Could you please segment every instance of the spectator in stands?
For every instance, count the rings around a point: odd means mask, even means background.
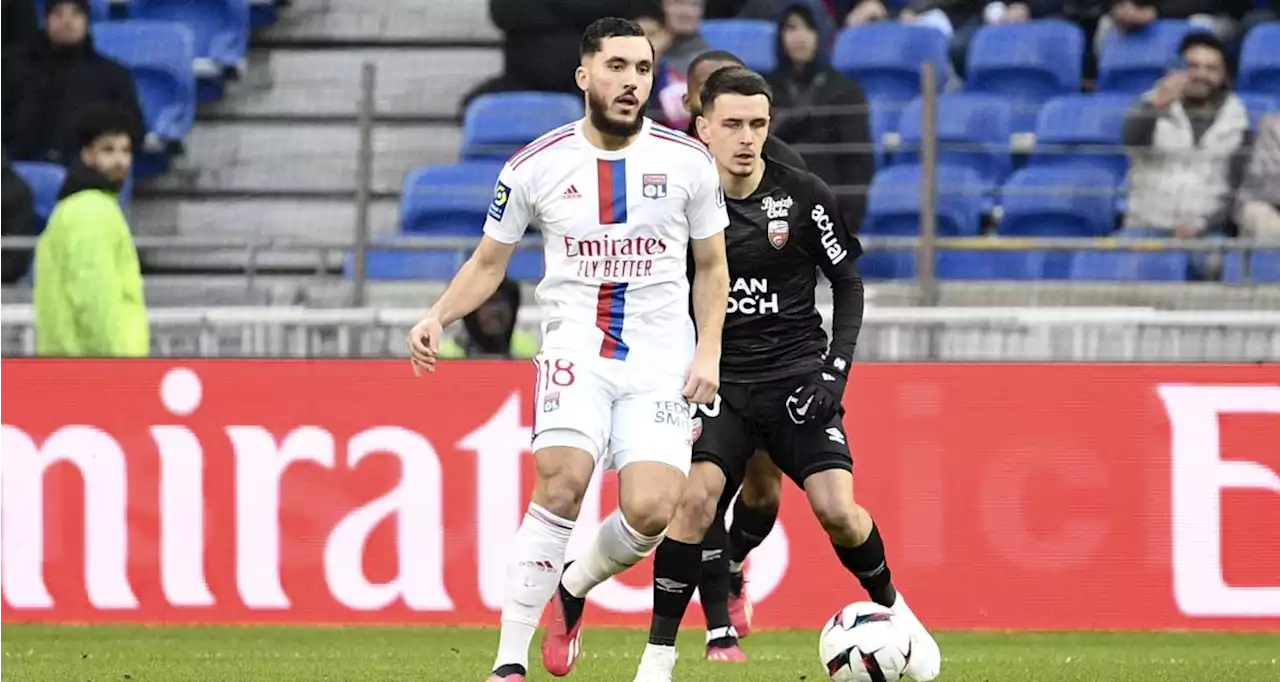
[[[1252,0],[1114,0],[1108,14],[1100,20],[1094,43],[1095,51],[1100,55],[1103,41],[1112,30],[1129,31],[1138,30],[1159,19],[1171,19],[1188,20],[1209,30],[1226,44],[1235,40],[1239,27],[1239,22],[1251,8]]]
[[[3,4],[0,8],[0,27],[2,27],[2,48],[8,50],[14,47],[28,44],[38,35],[39,31],[37,13],[34,0],[3,0]]]
[[[3,236],[26,237],[34,236],[37,232],[38,218],[35,213],[32,192],[22,177],[15,172],[11,166],[8,157],[3,155],[3,175],[0,179],[0,188],[3,192],[3,217],[2,230]],[[2,260],[2,280],[4,284],[11,284],[20,280],[28,271],[32,257],[31,250],[5,249],[0,256]]]
[[[96,52],[88,28],[88,0],[50,0],[46,5],[46,30],[30,44],[5,57],[3,68],[3,139],[5,148],[15,160],[54,161],[65,165],[78,156],[74,131],[78,113],[92,103],[111,103],[123,109],[138,122],[132,129],[141,130],[142,115],[133,81],[127,68]]]
[[[869,109],[866,97],[860,86],[832,68],[821,47],[819,30],[810,5],[804,2],[793,2],[781,19],[778,35],[778,69],[766,78],[774,91],[773,134],[785,142],[808,147],[802,154],[809,169],[827,182],[837,194],[845,224],[856,227],[862,223],[866,193],[875,171],[874,157],[869,124]]]
[[[465,95],[462,104],[463,109],[475,98],[483,94],[511,91],[533,91],[562,92],[582,96],[573,76],[579,64],[579,50],[582,33],[593,21],[606,16],[634,17],[636,5],[659,0],[489,0],[489,14],[494,25],[504,33],[503,52],[503,72],[482,82]]]
[[[1257,137],[1243,183],[1237,197],[1236,221],[1242,236],[1254,238],[1261,237],[1280,237],[1280,114],[1265,117],[1260,123]]]
[[[642,7],[630,17],[640,25],[654,48],[655,60],[654,87],[645,112],[649,118],[672,127],[683,129],[687,124],[687,116],[681,103],[686,87],[684,73],[673,68],[665,55],[673,40],[673,35],[667,30],[666,17],[661,4],[653,3]]]
[[[447,358],[487,358],[525,359],[534,357],[538,350],[538,342],[534,337],[526,333],[515,331],[521,300],[520,284],[512,279],[504,279],[495,293],[476,310],[463,318],[464,332],[458,338],[447,340],[440,346],[441,356]]]
[[[1185,38],[1179,49],[1186,70],[1170,72],[1127,113],[1122,128],[1122,140],[1128,148],[1131,163],[1126,227],[1164,230],[1182,239],[1229,232],[1228,219],[1234,187],[1238,188],[1250,139],[1248,113],[1242,101],[1231,91],[1228,62],[1222,41],[1207,33],[1193,33]]]
[[[699,32],[703,13],[703,0],[663,0],[663,10],[665,14],[667,31],[671,37],[671,41],[663,53],[664,60],[675,70],[684,74],[695,57],[711,49]]]
[[[131,112],[116,106],[87,106],[79,127],[80,156],[70,167],[54,211],[37,245],[34,295],[38,355],[47,356],[146,356],[149,351],[149,331],[137,251],[117,196],[132,166],[132,140],[136,135],[136,121]]]

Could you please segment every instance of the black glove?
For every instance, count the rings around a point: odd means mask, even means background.
[[[845,414],[842,401],[848,379],[847,372],[837,368],[847,368],[847,362],[838,358],[834,362],[830,362],[811,377],[808,382],[798,387],[786,400],[786,409],[789,417],[795,424],[814,423],[826,423],[836,416]]]

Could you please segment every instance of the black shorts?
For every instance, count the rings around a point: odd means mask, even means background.
[[[841,415],[834,416],[828,423],[795,424],[785,411],[785,399],[808,378],[796,377],[775,382],[751,384],[723,384],[713,404],[699,406],[695,424],[700,422],[701,432],[693,446],[692,462],[707,461],[716,464],[727,476],[726,490],[736,491],[743,481],[748,461],[756,449],[765,450],[780,470],[801,487],[808,476],[830,469],[852,470],[852,459]]]

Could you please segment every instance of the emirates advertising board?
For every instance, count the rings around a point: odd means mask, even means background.
[[[454,362],[428,378],[415,379],[406,361],[145,360],[93,361],[5,360],[0,473],[3,622],[493,624],[500,608],[508,553],[532,484],[530,444],[535,369],[522,362]],[[896,580],[931,627],[943,629],[1280,629],[1280,365],[870,364],[854,369],[845,401],[858,498],[875,514],[888,542]],[[839,565],[799,491],[787,489],[778,526],[746,568],[760,628],[817,627],[835,606],[863,597],[859,586]],[[592,591],[593,623],[618,625],[647,624],[652,573],[647,561]],[[616,478],[603,472],[589,490],[569,551],[580,552],[616,503]]]

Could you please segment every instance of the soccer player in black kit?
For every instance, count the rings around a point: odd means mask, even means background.
[[[935,679],[941,664],[940,649],[893,586],[881,535],[866,510],[853,501],[852,459],[842,421],[842,398],[862,319],[864,291],[855,263],[862,249],[843,223],[830,188],[814,174],[761,158],[770,120],[771,93],[762,76],[739,66],[714,71],[702,87],[697,132],[710,148],[718,166],[730,218],[726,236],[732,290],[722,339],[721,388],[713,404],[700,409],[701,433],[693,446],[693,464],[665,540],[655,553],[654,607],[648,643],[635,682],[670,682],[675,660],[675,636],[702,571],[702,542],[725,488],[738,486],[754,451],[764,449],[784,474],[803,489],[840,562],[857,578],[872,600],[891,609],[912,635],[907,675],[918,682]],[[829,344],[814,302],[819,268],[831,283],[834,302],[831,339]]]
[[[742,566],[748,553],[755,549],[769,534],[776,520],[783,476],[765,452],[757,450],[748,463],[739,495],[737,486],[726,486],[715,519],[704,535],[702,556],[703,564],[698,590],[707,625],[706,660],[726,662],[746,662],[746,656],[739,647],[738,638],[749,635],[751,604],[745,593]],[[688,68],[685,107],[691,116],[688,134],[697,138],[696,121],[702,112],[701,88],[712,73],[727,66],[746,67],[739,57],[726,50],[712,50],[696,56]],[[766,163],[778,163],[808,171],[804,158],[780,139],[770,136],[762,143],[761,156]],[[734,520],[732,528],[726,528],[725,519],[728,506],[734,503]]]

